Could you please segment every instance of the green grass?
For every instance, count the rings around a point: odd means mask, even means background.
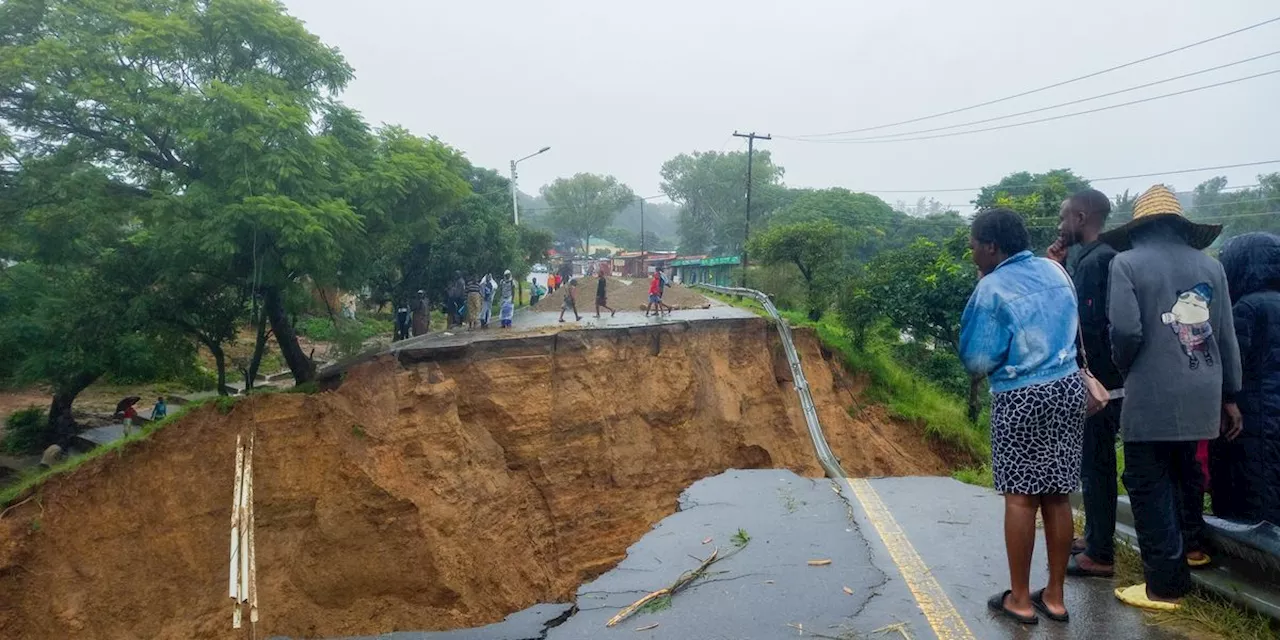
[[[1196,589],[1182,599],[1182,609],[1171,612],[1158,612],[1145,614],[1152,623],[1186,630],[1195,638],[1218,638],[1233,640],[1269,640],[1279,637],[1280,629],[1267,617],[1240,607],[1212,594]],[[1115,580],[1118,587],[1141,583],[1144,579],[1141,559],[1138,550],[1118,538],[1116,546]]]
[[[673,600],[671,595],[663,595],[647,602],[638,611],[638,613],[653,613],[665,610],[671,608]]]
[[[967,407],[963,399],[947,392],[895,360],[890,353],[890,345],[879,343],[874,335],[869,335],[866,347],[859,349],[834,313],[829,313],[817,322],[810,321],[803,312],[780,310],[780,314],[792,327],[811,327],[824,347],[839,355],[846,370],[867,375],[870,383],[866,391],[869,399],[884,405],[892,417],[921,424],[927,436],[982,464],[990,459],[989,437],[982,425],[988,423],[985,414],[976,426],[968,420]],[[706,295],[765,316],[764,308],[753,299],[737,300],[733,297],[702,291]]]
[[[961,468],[952,473],[952,478],[968,484],[990,488],[994,486],[992,471],[990,463],[977,466]]]
[[[52,477],[71,472],[85,463],[102,456],[114,453],[118,454],[133,444],[146,439],[156,432],[174,423],[190,412],[210,401],[221,401],[221,398],[187,404],[181,407],[160,421],[148,423],[121,439],[95,448],[83,454],[69,458],[49,469],[33,469],[23,473],[17,483],[0,489],[0,508],[6,507]]]
[[[749,544],[751,537],[745,529],[739,528],[736,533],[732,536],[731,541],[735,547],[742,548]]]

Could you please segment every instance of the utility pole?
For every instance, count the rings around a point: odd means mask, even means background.
[[[741,263],[742,269],[741,287],[747,288],[747,275],[748,261],[747,242],[749,241],[752,185],[752,171],[754,147],[754,139],[771,140],[771,134],[758,135],[754,132],[747,134],[740,133],[735,130],[733,136],[748,139],[748,154],[746,200],[746,221]]]
[[[536,152],[517,160],[510,161],[510,171],[511,177],[510,181],[513,212],[513,222],[515,226],[519,226],[518,190],[517,183],[517,167],[518,163],[546,152],[551,149],[548,145]],[[517,294],[516,305],[518,306],[523,296],[523,284],[524,280],[523,278],[517,282]]]
[[[645,240],[644,217],[644,207],[645,201],[642,197],[640,200],[640,246],[642,261],[645,251]]]
[[[518,193],[517,180],[517,162],[513,159],[510,163],[510,182],[514,225],[519,227]]]

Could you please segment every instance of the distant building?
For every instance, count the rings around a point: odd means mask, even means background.
[[[669,266],[674,267],[682,283],[686,285],[700,284],[710,284],[720,286],[735,286],[734,276],[741,263],[741,257],[736,255],[715,257],[699,256],[684,256],[671,260]]]
[[[664,267],[677,256],[675,252],[654,251],[636,252],[620,252],[613,257],[613,271],[616,276],[637,278],[646,277],[656,268]]]

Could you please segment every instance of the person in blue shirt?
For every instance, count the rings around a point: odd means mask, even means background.
[[[1038,613],[1058,622],[1070,619],[1062,597],[1073,533],[1073,519],[1068,494],[1079,488],[1087,392],[1077,364],[1078,317],[1074,286],[1061,266],[1031,254],[1029,234],[1019,214],[1007,209],[992,209],[979,213],[972,222],[970,246],[981,277],[963,312],[959,351],[963,364],[972,375],[988,377],[992,393],[991,420],[992,471],[995,489],[1005,496],[1005,539],[1010,575],[1010,589],[991,597],[989,608],[1026,625],[1038,623]],[[1038,511],[1042,513],[1049,566],[1048,586],[1032,594],[1029,583]]]

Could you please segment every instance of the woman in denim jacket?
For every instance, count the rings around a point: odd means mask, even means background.
[[[1072,514],[1067,495],[1079,487],[1086,391],[1077,366],[1076,340],[1078,320],[1074,287],[1060,266],[1030,253],[1030,237],[1019,215],[1007,209],[993,209],[980,213],[972,222],[970,242],[974,261],[982,275],[963,313],[959,356],[970,374],[988,377],[992,391],[991,434],[994,487],[1005,497],[1005,538],[1012,588],[991,598],[991,609],[1027,625],[1038,622],[1037,612],[1056,621],[1068,621],[1063,589],[1073,533]],[[1029,584],[1037,511],[1042,512],[1050,573],[1047,587],[1031,594]]]

